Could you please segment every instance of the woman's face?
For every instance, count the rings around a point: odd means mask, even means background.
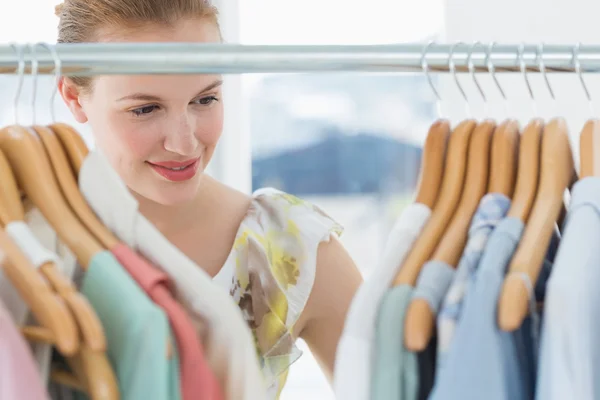
[[[89,93],[80,93],[69,80],[64,80],[60,87],[62,95],[78,122],[90,124],[96,144],[108,158],[128,187],[138,195],[163,205],[172,205],[184,203],[193,199],[198,191],[203,173],[213,154],[223,127],[223,107],[220,75],[111,76],[94,77],[92,89]],[[106,42],[191,42],[206,43],[221,42],[220,34],[216,24],[203,20],[182,20],[173,27],[163,27],[156,25],[125,31],[106,31],[98,35]]]

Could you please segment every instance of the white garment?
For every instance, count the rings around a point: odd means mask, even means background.
[[[223,266],[213,278],[212,280],[217,284],[222,287],[226,290],[230,290],[235,271],[234,267],[235,263],[231,262],[226,262]]]
[[[48,262],[54,262],[58,270],[65,278],[70,279],[73,277],[74,270],[72,265],[67,266],[60,260],[56,254],[46,248],[38,239],[34,233],[26,223],[17,221],[6,224],[5,231],[34,267],[38,268]],[[14,321],[17,326],[29,325],[35,322],[29,311],[28,305],[24,301],[10,281],[3,276],[0,268],[0,297],[6,306]],[[33,354],[40,371],[40,376],[45,386],[48,382],[51,364],[52,346],[47,344],[39,343],[31,345]],[[41,216],[37,216],[35,220],[39,221]]]
[[[375,328],[381,299],[390,287],[401,265],[431,214],[431,210],[425,205],[418,203],[413,203],[406,208],[396,222],[390,234],[380,263],[366,281],[361,285],[354,298],[349,309],[341,339],[338,345],[335,367],[334,390],[337,399],[352,400],[368,400],[370,392],[370,379],[373,356],[373,342],[375,338]]]
[[[600,398],[600,348],[598,344],[598,333],[600,329],[600,292],[598,288],[600,278],[600,177],[587,177],[577,182],[572,191],[571,200],[560,243],[546,290],[537,377],[536,399],[541,400],[587,399],[592,400]]]
[[[266,398],[266,389],[258,364],[256,352],[250,330],[242,317],[241,311],[231,299],[227,291],[213,282],[209,275],[173,245],[145,218],[138,211],[138,203],[102,154],[94,150],[86,158],[81,168],[79,176],[79,188],[91,207],[107,226],[123,241],[169,275],[173,281],[177,298],[198,325],[209,329],[207,351],[208,359],[223,387],[226,399],[233,400],[258,400]]]

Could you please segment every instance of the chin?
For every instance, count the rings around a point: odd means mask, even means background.
[[[195,179],[185,182],[178,183],[164,182],[156,182],[146,187],[135,190],[139,195],[155,203],[165,206],[175,206],[188,203],[195,199],[199,189],[200,180],[201,176],[196,176]]]

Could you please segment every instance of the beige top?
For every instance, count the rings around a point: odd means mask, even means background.
[[[305,307],[313,286],[316,271],[317,251],[319,244],[330,239],[331,234],[341,234],[342,227],[317,207],[296,197],[268,187],[255,192],[250,208],[237,233],[233,248],[224,266],[214,279],[219,284],[227,288],[242,311],[245,319],[252,330],[261,367],[269,388],[268,399],[277,399],[286,381],[289,367],[302,355],[295,342],[298,332],[294,332],[294,326]]]

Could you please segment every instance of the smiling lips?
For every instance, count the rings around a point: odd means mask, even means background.
[[[165,162],[155,162],[157,163],[147,162],[149,166],[160,175],[168,180],[175,182],[182,182],[193,178],[197,173],[200,163],[200,157],[195,159],[189,160],[182,162],[167,161]]]

